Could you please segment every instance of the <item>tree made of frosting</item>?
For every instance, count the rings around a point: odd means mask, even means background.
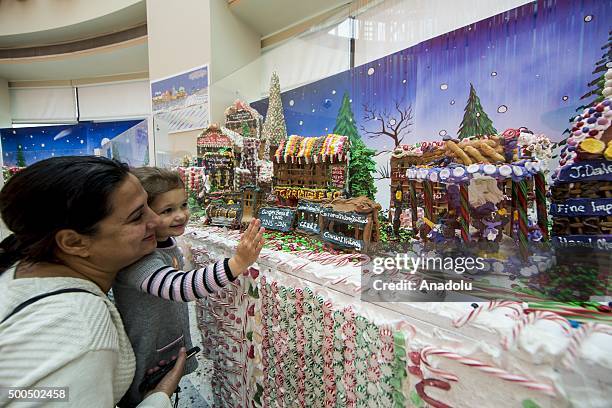
[[[355,122],[350,101],[347,93],[344,93],[343,100],[337,118],[334,133],[339,135],[348,136],[350,144],[349,177],[349,193],[352,197],[365,196],[373,200],[377,190],[374,185],[374,181],[372,173],[376,171],[373,158],[375,151],[366,147],[358,132]]]
[[[271,145],[276,146],[278,145],[280,141],[287,138],[287,133],[281,97],[279,78],[277,74],[273,73],[271,78],[268,109],[262,131],[264,139],[269,141]]]
[[[595,63],[595,67],[592,74],[598,76],[587,85],[592,88],[585,95],[581,96],[581,99],[591,98],[582,106],[578,107],[576,111],[580,111],[585,108],[596,104],[603,101],[604,99],[603,91],[605,86],[605,75],[608,69],[609,64],[612,62],[612,31],[610,31],[608,41],[602,48],[604,51],[602,58]]]
[[[459,139],[463,139],[468,137],[482,135],[489,135],[496,134],[497,130],[493,126],[492,122],[484,110],[472,84],[470,82],[470,92],[467,104],[464,110],[464,116],[458,132]]]

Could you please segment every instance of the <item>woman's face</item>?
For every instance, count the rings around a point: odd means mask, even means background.
[[[156,247],[156,241],[155,230],[159,222],[159,217],[147,206],[147,195],[137,178],[130,173],[127,178],[111,196],[112,213],[99,223],[97,233],[91,237],[90,250],[90,262],[97,267],[111,272],[115,272],[127,266],[153,251]]]

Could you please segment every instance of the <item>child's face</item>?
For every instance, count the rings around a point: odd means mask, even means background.
[[[169,191],[158,196],[151,205],[151,209],[160,216],[160,222],[156,230],[156,235],[158,240],[164,240],[171,236],[179,236],[183,234],[190,215],[187,202],[187,195],[184,189],[180,188]]]

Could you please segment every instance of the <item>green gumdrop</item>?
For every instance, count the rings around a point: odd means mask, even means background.
[[[254,332],[250,331],[246,333],[246,338],[250,341],[254,340],[253,339],[253,333]]]
[[[527,399],[522,401],[522,407],[525,408],[540,408],[540,406],[536,403],[530,399]]]
[[[396,331],[394,334],[394,341],[395,345],[405,346],[405,339],[402,332]]]

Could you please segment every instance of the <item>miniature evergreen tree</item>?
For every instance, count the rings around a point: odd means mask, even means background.
[[[375,151],[366,147],[360,136],[356,127],[351,105],[347,92],[345,93],[343,99],[337,118],[334,133],[340,135],[347,136],[350,142],[349,181],[349,194],[354,197],[363,195],[373,200],[377,190],[374,185],[374,181],[372,173],[375,172],[375,163],[373,158]]]
[[[273,146],[279,145],[280,141],[287,138],[287,133],[285,120],[283,110],[282,102],[280,94],[280,87],[278,75],[274,72],[271,79],[268,109],[262,131],[262,136],[264,140],[268,140]]]
[[[24,167],[26,166],[26,162],[25,157],[22,146],[20,145],[18,145],[17,149],[16,162],[16,166],[19,167]]]
[[[602,58],[595,63],[595,68],[591,74],[597,75],[597,77],[587,85],[594,88],[580,98],[582,99],[593,98],[582,106],[578,107],[577,111],[580,111],[586,107],[589,107],[604,100],[603,91],[605,84],[605,75],[608,69],[608,64],[612,63],[612,31],[610,31],[608,41],[601,49],[605,51]]]
[[[242,125],[242,136],[245,138],[249,138],[251,137],[250,133],[250,129],[247,123],[245,122],[243,122]]]
[[[489,135],[496,134],[497,130],[493,126],[492,122],[484,110],[472,84],[470,82],[470,92],[467,104],[464,110],[464,116],[458,132],[459,139],[463,139],[468,137],[480,135]]]

